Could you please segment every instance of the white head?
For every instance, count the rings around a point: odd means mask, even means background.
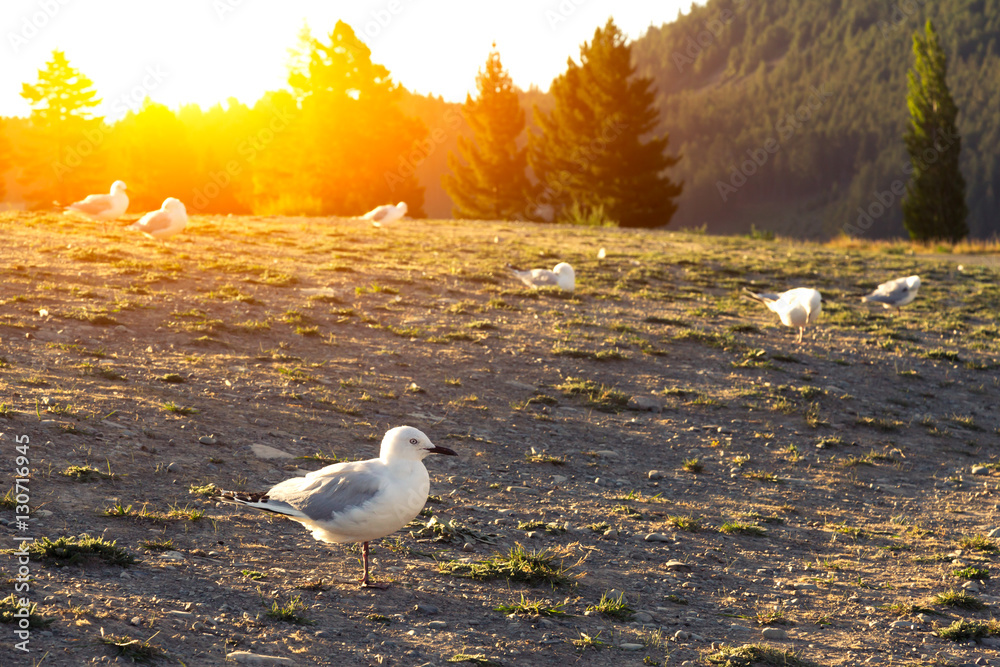
[[[162,203],[161,209],[170,212],[177,213],[186,212],[186,209],[184,205],[179,199],[173,197],[169,197]]]
[[[381,443],[380,459],[387,464],[390,460],[421,460],[433,453],[449,455],[457,455],[453,450],[443,447],[435,446],[424,433],[415,428],[407,426],[400,426],[387,431]]]
[[[111,187],[111,194],[117,194],[123,192],[127,189],[126,183],[120,180],[116,180]]]
[[[554,267],[553,271],[557,276],[557,281],[560,288],[567,291],[573,291],[575,288],[575,273],[573,268],[567,263],[563,262],[558,264]]]
[[[404,214],[407,212],[408,208],[406,203],[404,202],[399,202],[397,205],[397,209],[402,210],[400,211]]]
[[[915,291],[920,287],[921,283],[920,277],[916,275],[906,277],[906,285],[908,290]]]

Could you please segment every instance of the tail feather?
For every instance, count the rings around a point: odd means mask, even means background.
[[[295,518],[305,516],[301,511],[282,501],[272,500],[267,493],[228,491],[217,488],[213,495],[222,501]]]
[[[766,298],[766,296],[753,292],[748,289],[744,287],[743,290],[743,296],[750,299],[758,302],[767,304],[771,299]]]

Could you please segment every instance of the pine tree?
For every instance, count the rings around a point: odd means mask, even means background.
[[[95,118],[91,112],[100,102],[91,80],[70,65],[64,53],[56,50],[39,74],[37,84],[23,83],[21,95],[30,103],[32,109],[29,119],[29,130],[20,154],[22,169],[21,182],[31,187],[25,196],[34,206],[48,206],[54,199],[64,205],[93,192],[98,187],[102,191],[108,187],[107,175],[103,173],[103,143],[109,133],[101,118]]]
[[[961,140],[956,124],[957,109],[946,84],[946,58],[932,25],[928,20],[923,38],[916,32],[913,40],[914,64],[908,75],[908,89],[907,104],[911,117],[904,139],[911,160],[912,172],[902,206],[904,224],[912,239],[920,241],[943,239],[955,242],[968,235],[965,181],[959,167]]]
[[[448,164],[452,173],[445,175],[442,180],[444,187],[454,204],[453,215],[457,218],[488,219],[522,219],[532,186],[527,175],[527,146],[518,147],[518,140],[525,128],[525,115],[509,74],[503,67],[495,43],[488,57],[485,70],[480,70],[476,78],[478,98],[474,100],[469,94],[462,108],[462,113],[474,133],[474,142],[465,137],[458,137],[458,152],[464,163],[453,152],[448,155]]]
[[[339,20],[325,42],[302,32],[298,49],[293,53],[289,81],[297,107],[293,113],[261,110],[264,116],[281,117],[281,130],[274,133],[274,143],[263,148],[258,176],[267,173],[281,177],[267,184],[267,192],[261,191],[255,206],[286,208],[280,201],[267,199],[268,193],[281,192],[302,202],[300,207],[318,214],[357,215],[382,204],[406,201],[410,217],[423,217],[424,190],[416,175],[416,163],[434,146],[427,139],[428,130],[420,120],[406,116],[399,108],[401,89],[392,79],[387,68],[372,61],[371,51],[348,24]]]
[[[592,41],[581,46],[580,65],[569,60],[567,71],[553,82],[551,90],[556,106],[549,115],[535,108],[535,118],[542,130],[542,135],[531,135],[529,161],[540,182],[540,194],[533,200],[536,212],[552,205],[557,220],[582,210],[602,211],[605,217],[625,227],[654,227],[667,225],[676,210],[676,199],[682,191],[682,184],[671,181],[663,172],[681,159],[666,154],[669,135],[654,135],[659,122],[651,79],[637,76],[632,61],[631,46],[611,19],[604,27],[596,30]]]

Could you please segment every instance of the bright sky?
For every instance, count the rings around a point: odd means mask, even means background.
[[[510,0],[489,3],[479,0],[77,0],[2,0],[0,11],[0,115],[27,115],[31,109],[19,94],[22,82],[33,82],[54,48],[65,51],[70,63],[93,80],[104,103],[99,112],[114,121],[130,108],[137,108],[146,96],[173,108],[190,101],[206,107],[233,96],[250,105],[266,91],[286,87],[288,53],[305,21],[315,36],[328,35],[339,18],[348,22],[371,48],[374,60],[388,67],[395,80],[415,92],[439,94],[452,101],[463,101],[494,40],[515,83],[524,89],[534,84],[544,89],[565,69],[566,58],[579,56],[579,45],[610,17],[633,39],[650,27],[674,20],[680,8],[687,12],[692,0]]]

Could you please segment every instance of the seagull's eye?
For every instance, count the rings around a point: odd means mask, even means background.
[[[418,444],[418,440],[415,438],[411,438],[408,442],[412,445],[416,445]]]

